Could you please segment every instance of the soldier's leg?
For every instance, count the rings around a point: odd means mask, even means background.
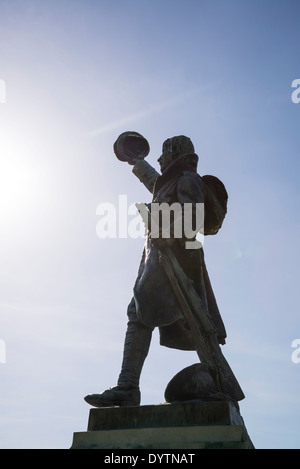
[[[123,357],[121,371],[116,386],[110,388],[99,394],[90,394],[85,397],[86,402],[96,407],[117,406],[135,406],[140,404],[140,393],[139,384],[140,376],[144,362],[149,350],[153,329],[147,327],[139,321],[136,314],[134,302],[132,301],[128,307],[128,322],[124,345]]]

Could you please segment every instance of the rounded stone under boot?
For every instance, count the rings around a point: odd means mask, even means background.
[[[89,394],[84,398],[87,403],[95,407],[110,407],[117,406],[121,407],[134,406],[139,406],[140,404],[141,396],[139,387],[133,388],[125,388],[117,385],[97,394]]]

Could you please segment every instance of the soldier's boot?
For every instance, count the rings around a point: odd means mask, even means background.
[[[140,405],[141,395],[139,385],[140,376],[144,362],[149,350],[152,333],[152,329],[145,326],[137,320],[135,321],[129,321],[125,339],[122,365],[120,374],[118,380],[117,385],[110,388],[98,394],[90,394],[85,397],[85,401],[89,404],[96,407],[124,406],[136,406]]]

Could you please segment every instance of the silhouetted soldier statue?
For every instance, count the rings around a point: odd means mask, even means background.
[[[162,154],[158,159],[161,170],[161,175],[144,160],[150,150],[147,140],[135,132],[125,132],[119,136],[114,146],[115,155],[122,161],[126,161],[133,166],[133,172],[153,195],[151,204],[143,206],[149,211],[149,218],[145,221],[145,209],[143,215],[147,228],[145,245],[131,301],[127,309],[128,320],[121,371],[116,385],[98,394],[90,394],[85,397],[86,402],[96,407],[117,406],[139,406],[141,397],[139,383],[142,368],[149,349],[153,328],[159,327],[161,345],[182,350],[196,350],[201,362],[197,369],[192,368],[192,372],[198,372],[198,386],[189,394],[192,398],[229,399],[236,401],[243,399],[244,395],[230,368],[222,354],[219,344],[225,344],[226,332],[210,282],[205,263],[202,245],[188,250],[186,242],[193,242],[196,238],[196,230],[193,231],[193,237],[187,237],[184,229],[181,237],[174,236],[174,219],[170,223],[170,237],[163,237],[159,228],[158,236],[153,237],[153,227],[151,223],[151,209],[154,204],[179,204],[184,208],[186,203],[191,207],[193,224],[195,223],[197,206],[204,203],[204,235],[216,234],[222,225],[227,209],[227,192],[221,181],[213,176],[200,176],[197,172],[198,157],[195,153],[191,140],[185,136],[177,136],[164,141],[162,149]]]

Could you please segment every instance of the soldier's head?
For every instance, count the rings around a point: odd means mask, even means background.
[[[161,172],[165,171],[169,164],[182,155],[194,153],[194,148],[193,144],[189,138],[185,136],[177,136],[168,139],[163,143],[162,150],[162,155],[158,159],[161,168]]]

